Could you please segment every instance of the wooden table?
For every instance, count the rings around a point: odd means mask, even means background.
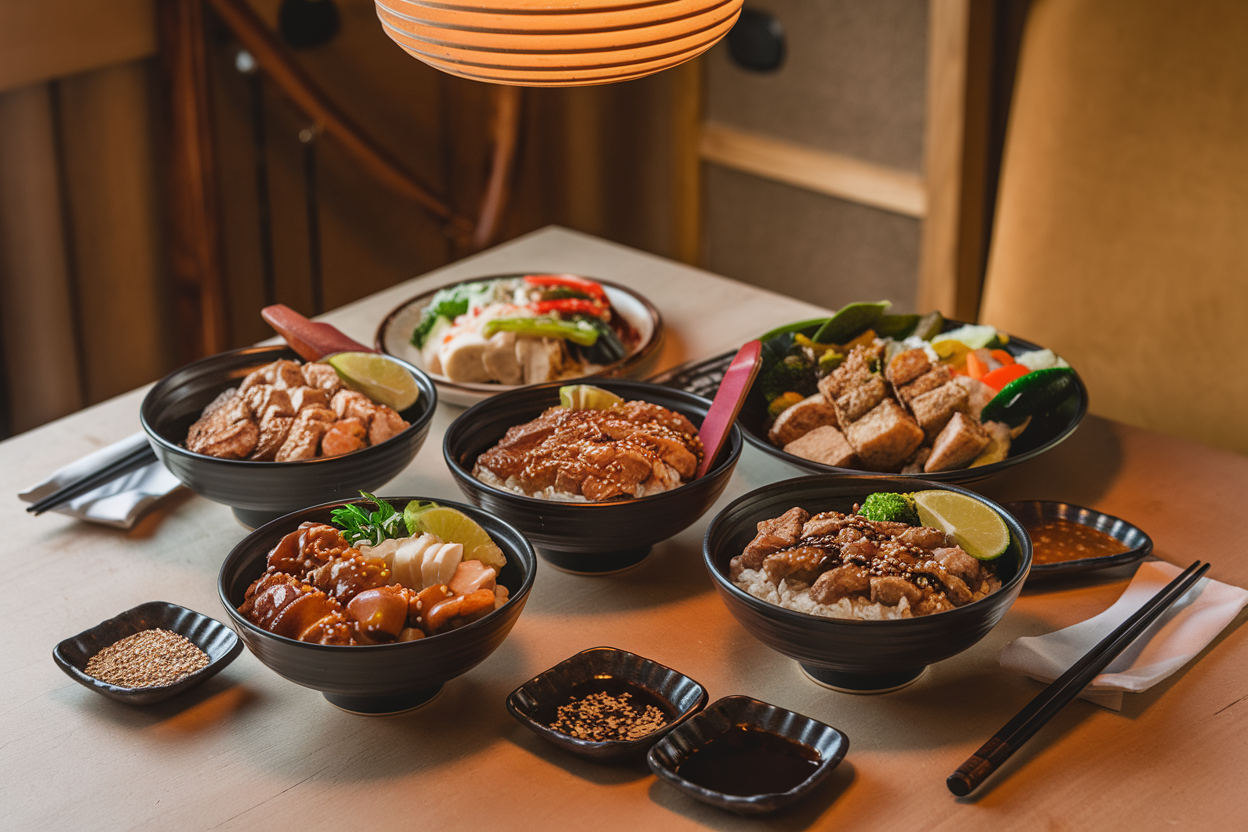
[[[996,655],[1010,640],[1067,626],[1106,609],[1125,588],[1131,569],[1027,591],[983,642],[896,693],[863,697],[830,692],[806,680],[794,662],[761,646],[727,614],[700,562],[701,535],[714,510],[633,570],[607,579],[576,577],[542,566],[527,607],[503,647],[421,710],[374,720],[339,712],[314,691],[286,682],[245,652],[220,675],[184,697],[141,709],[114,703],[74,683],[55,666],[50,655],[56,642],[144,601],[165,599],[224,620],[215,589],[219,564],[245,532],[225,507],[180,491],[127,534],[52,514],[31,518],[12,495],[65,463],[138,430],[140,389],[0,444],[5,582],[0,824],[6,828],[315,829],[629,829],[647,828],[1028,829],[1241,829],[1248,803],[1242,781],[1248,760],[1248,641],[1239,619],[1195,662],[1145,694],[1128,694],[1121,713],[1077,701],[1060,714],[971,799],[954,799],[944,778],[1039,690],[1038,684],[1000,669]],[[706,685],[712,698],[742,693],[827,721],[850,737],[849,756],[811,798],[768,820],[746,820],[691,801],[639,767],[603,768],[549,747],[510,718],[503,700],[521,682],[581,649],[598,645],[623,647],[677,668]],[[1239,532],[1247,519],[1248,459],[1089,416],[1073,437],[1049,454],[976,486],[994,499],[1055,498],[1092,506],[1136,522],[1154,537],[1158,557],[1179,564],[1206,557],[1217,580],[1248,586],[1248,557]],[[324,318],[363,342],[390,308],[423,290],[460,278],[530,269],[582,272],[632,286],[657,303],[669,330],[656,370],[720,353],[775,325],[821,313],[813,306],[565,230],[551,227],[333,312]],[[461,499],[441,459],[441,435],[460,408],[442,405],[420,456],[382,492]],[[764,484],[801,473],[748,446],[721,504]]]

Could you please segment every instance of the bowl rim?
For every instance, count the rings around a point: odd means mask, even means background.
[[[606,645],[601,645],[584,649],[541,671],[515,688],[506,699],[507,709],[517,721],[538,735],[556,742],[562,746],[570,746],[581,752],[593,752],[615,749],[623,751],[654,743],[672,730],[690,719],[706,707],[709,697],[708,689],[699,682],[686,674],[660,662],[630,651]],[[591,654],[604,654],[608,652],[623,655],[657,667],[693,684],[700,693],[695,702],[675,715],[671,720],[648,734],[633,740],[610,740],[598,741],[579,738],[556,730],[540,722],[521,710],[514,704],[520,693],[549,675]],[[648,688],[646,690],[675,708],[677,703]]]
[[[570,274],[598,283],[602,286],[625,294],[643,307],[651,325],[651,335],[635,351],[598,372],[561,381],[567,383],[588,378],[609,378],[622,376],[641,364],[658,350],[665,338],[665,325],[660,311],[650,300],[630,287],[605,279],[570,272],[537,270],[487,275],[454,281],[417,294],[398,304],[382,318],[374,334],[374,347],[382,354],[397,358],[385,348],[385,334],[393,324],[393,320],[410,306],[433,295],[441,290],[468,283],[547,274]],[[492,396],[529,388],[537,385],[504,385],[487,382],[483,383],[455,382],[441,375],[421,370],[427,374],[436,386],[441,386],[452,392],[458,392],[474,396]]]
[[[359,459],[358,454],[366,453],[375,448],[384,448],[390,441],[425,429],[435,414],[438,402],[436,386],[426,373],[408,362],[393,356],[386,355],[412,374],[420,388],[421,398],[426,404],[416,419],[412,420],[407,428],[378,445],[373,445],[345,454],[279,462],[244,459],[228,459],[194,452],[165,438],[152,424],[152,412],[158,392],[163,392],[174,376],[188,371],[207,369],[208,365],[227,357],[287,353],[294,356],[302,363],[313,363],[302,358],[287,344],[255,345],[219,353],[196,360],[174,370],[155,383],[145,395],[139,409],[140,423],[150,442],[159,446],[160,451],[190,460],[231,465],[240,465],[257,469],[277,469],[289,466],[309,466],[328,464],[347,459]],[[275,355],[273,361],[283,356]]]
[[[1071,436],[1083,422],[1089,410],[1089,392],[1078,371],[1071,366],[1078,401],[1076,411],[1068,425],[1043,444],[1016,456],[1009,456],[1001,461],[973,468],[965,468],[947,471],[908,474],[871,471],[833,466],[800,457],[770,443],[766,436],[759,436],[752,430],[742,429],[746,441],[760,450],[803,470],[816,474],[830,474],[894,476],[940,483],[977,481],[987,478],[1053,449]],[[1017,345],[1025,351],[1046,349],[1038,344],[999,330],[1007,339],[1007,345]],[[943,332],[947,332],[969,323],[955,319],[945,319]]]
[[[296,516],[337,507],[352,503],[368,503],[362,497],[351,500],[334,500],[301,509],[274,519],[258,527],[237,543],[225,557],[218,572],[217,583],[218,597],[231,621],[251,633],[295,648],[316,651],[335,651],[350,650],[353,655],[365,650],[376,653],[388,650],[411,649],[411,645],[424,643],[446,636],[475,632],[486,627],[516,601],[526,598],[535,582],[538,557],[532,545],[524,534],[511,523],[474,506],[442,499],[434,500],[440,506],[457,509],[478,521],[474,515],[481,515],[505,526],[524,543],[523,551],[532,564],[524,573],[520,587],[509,595],[505,603],[481,618],[453,630],[413,641],[368,645],[329,645],[300,641],[266,630],[243,617],[229,598],[225,584],[226,571],[244,544],[264,533],[270,533],[279,524],[292,522]],[[390,503],[401,500],[431,500],[434,498],[404,495],[389,497],[378,494],[378,498]]]
[[[867,629],[888,629],[919,628],[929,626],[923,623],[935,620],[953,621],[978,615],[988,601],[1009,596],[1011,590],[1025,582],[1032,565],[1032,552],[1030,539],[1020,521],[994,501],[980,494],[952,483],[926,480],[904,479],[868,474],[850,475],[815,474],[767,484],[744,494],[725,507],[708,525],[703,541],[703,562],[718,589],[768,617],[778,616],[782,619],[807,626],[834,628],[846,626]],[[898,487],[919,490],[950,490],[969,496],[989,506],[1001,517],[1010,531],[1012,539],[1020,544],[1022,560],[1014,576],[997,590],[985,597],[956,608],[926,615],[890,620],[869,620],[827,617],[789,609],[756,597],[737,586],[716,567],[710,548],[711,538],[723,517],[740,505],[763,496],[764,492],[795,490],[803,486],[830,481],[862,481],[864,485],[898,482]]]
[[[568,380],[527,386],[502,393],[473,405],[456,417],[443,436],[443,456],[453,476],[491,494],[517,501],[520,506],[544,507],[548,510],[551,505],[591,508],[599,508],[624,505],[635,506],[659,501],[701,484],[713,481],[716,476],[732,470],[744,449],[745,441],[739,425],[734,421],[729,434],[729,440],[718,461],[704,476],[681,484],[670,490],[637,498],[590,502],[555,500],[529,496],[488,484],[472,475],[472,471],[463,467],[451,452],[450,444],[455,432],[455,425],[462,425],[491,408],[508,404],[510,399],[533,395],[568,385]],[[705,404],[709,409],[711,400],[690,392],[642,380],[609,378],[600,380],[608,384],[660,391],[665,395],[690,399],[692,403]]]

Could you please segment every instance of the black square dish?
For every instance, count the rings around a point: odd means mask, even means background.
[[[53,651],[54,659],[64,672],[80,684],[115,700],[129,704],[142,705],[158,702],[189,690],[214,675],[231,662],[242,651],[242,644],[232,630],[218,621],[177,605],[164,602],[148,602],[126,611],[58,644]],[[209,665],[170,685],[151,687],[129,688],[106,683],[85,673],[88,660],[101,650],[126,637],[154,627],[182,635],[209,656]]]
[[[661,778],[694,799],[743,815],[760,815],[776,811],[809,794],[838,765],[848,749],[848,739],[842,732],[812,718],[744,696],[730,696],[719,700],[656,743],[647,756],[650,768]]]
[[[1002,507],[1019,520],[1033,541],[1033,561],[1028,580],[1060,576],[1119,566],[1139,561],[1151,553],[1153,546],[1151,538],[1139,528],[1120,518],[1077,505],[1056,501],[1035,500],[1006,503]],[[1052,561],[1047,559],[1045,546],[1036,547],[1034,531],[1039,525],[1050,521],[1067,521],[1105,534],[1117,541],[1126,550],[1117,553],[1080,557],[1068,560]]]
[[[507,709],[517,720],[535,733],[567,751],[601,763],[617,763],[641,759],[649,748],[666,733],[687,720],[705,706],[709,696],[702,685],[675,670],[635,654],[609,647],[597,647],[580,652],[521,685],[507,699]],[[665,720],[662,726],[635,738],[597,741],[572,735],[550,727],[558,720],[560,707],[603,693],[614,702],[627,693],[629,706],[636,711],[651,705],[661,711]]]

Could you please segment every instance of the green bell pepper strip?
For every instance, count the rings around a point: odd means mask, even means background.
[[[599,332],[595,327],[585,321],[569,321],[546,317],[493,318],[483,326],[483,337],[488,338],[499,331],[512,332],[519,336],[558,338],[567,340],[582,346],[593,346],[599,338]]]

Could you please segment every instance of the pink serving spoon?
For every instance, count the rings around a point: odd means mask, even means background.
[[[378,352],[372,348],[355,341],[330,324],[313,321],[285,305],[277,304],[263,308],[261,312],[263,319],[286,340],[290,347],[306,361],[315,361],[340,352]]]
[[[712,466],[723,447],[745,399],[761,366],[761,342],[753,339],[742,346],[727,369],[715,395],[711,406],[698,433],[704,447],[704,458],[696,474],[697,478],[703,477]]]

